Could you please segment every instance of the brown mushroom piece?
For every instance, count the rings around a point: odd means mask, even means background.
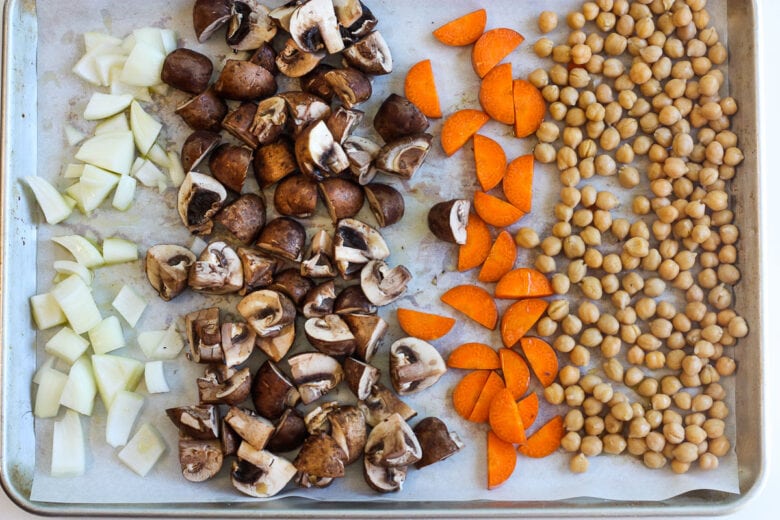
[[[375,160],[374,164],[378,169],[387,173],[394,174],[406,179],[410,179],[423,163],[431,147],[432,139],[431,134],[415,134],[396,139],[386,144],[380,150]]]
[[[464,445],[456,433],[449,431],[445,423],[437,417],[426,417],[419,422],[414,426],[413,430],[422,448],[422,457],[414,464],[417,469],[436,463],[449,457],[461,449]]]
[[[233,463],[231,473],[231,482],[237,490],[249,496],[260,498],[266,498],[271,497],[279,493],[295,475],[297,471],[295,466],[286,459],[265,450],[257,450],[247,443],[242,443],[239,448],[238,453],[239,460]]]
[[[380,370],[374,366],[352,357],[347,357],[344,362],[345,379],[350,389],[360,401],[368,398],[372,388],[380,379]]]
[[[377,171],[373,163],[382,148],[372,140],[358,136],[350,136],[344,141],[343,148],[348,158],[350,171],[357,180],[359,184],[365,185],[371,182],[376,175]]]
[[[333,242],[329,234],[324,230],[319,230],[312,238],[310,242],[309,248],[301,264],[301,275],[305,277],[323,278],[324,277],[333,277],[337,274],[333,263],[334,247]]]
[[[220,435],[219,437],[222,449],[223,456],[235,455],[242,441],[241,437],[235,432],[229,424],[222,420],[220,423]]]
[[[223,462],[223,454],[219,440],[203,440],[180,438],[178,444],[178,452],[180,465],[184,478],[191,482],[203,482],[215,476],[221,469]]]
[[[400,137],[423,133],[429,127],[429,122],[426,116],[412,103],[407,98],[391,93],[383,102],[375,115],[373,125],[379,135],[388,143]]]
[[[289,22],[289,32],[300,48],[307,52],[315,52],[325,48],[329,54],[340,52],[344,47],[332,0],[309,0],[293,10]]]
[[[259,234],[265,224],[265,203],[263,199],[260,195],[253,193],[247,193],[242,195],[237,199],[223,208],[215,217],[216,222],[225,227],[236,239],[245,244],[252,243]]]
[[[262,289],[246,295],[237,305],[237,310],[255,332],[261,337],[270,337],[278,335],[283,327],[293,322],[295,318],[296,311],[292,301],[285,295],[273,290]]]
[[[310,435],[316,435],[322,433],[330,434],[331,428],[329,417],[331,413],[338,409],[340,405],[338,401],[328,401],[312,409],[304,416],[304,420],[307,431]]]
[[[349,180],[341,178],[327,178],[320,182],[318,186],[320,194],[331,218],[334,224],[344,218],[350,218],[356,215],[362,207],[364,202],[364,194],[362,188],[355,183]]]
[[[316,477],[336,478],[344,476],[345,472],[344,464],[347,456],[333,438],[326,434],[321,433],[307,437],[293,463],[299,472]]]
[[[360,2],[361,6],[361,16],[353,23],[349,26],[343,26],[341,30],[343,40],[345,44],[353,44],[362,38],[370,34],[375,28],[378,23],[378,21],[369,8],[364,3]]]
[[[377,350],[380,342],[388,330],[388,325],[386,321],[377,315],[373,314],[344,314],[343,318],[356,340],[355,356],[366,362],[370,362]]]
[[[291,377],[294,384],[296,384],[303,404],[309,404],[315,401],[335,388],[343,379],[344,374],[341,365],[332,357],[319,352],[304,352],[291,357],[287,360],[291,370]]]
[[[307,218],[313,215],[316,208],[317,200],[317,183],[309,177],[301,174],[285,176],[276,186],[274,193],[274,205],[278,213],[282,215],[300,218]]]
[[[337,20],[340,26],[345,27],[349,27],[360,19],[363,14],[363,7],[360,0],[333,0],[333,4]]]
[[[311,288],[303,298],[301,309],[305,318],[323,317],[333,313],[333,308],[336,295],[335,290],[335,284],[333,280],[329,280]]]
[[[366,443],[367,435],[367,430],[365,418],[363,414],[358,407],[351,405],[340,406],[329,414],[329,419],[331,430],[330,435],[336,442],[347,456],[345,463],[347,465],[357,460],[362,453]]]
[[[298,411],[292,408],[287,408],[279,419],[274,432],[269,441],[266,447],[273,452],[284,452],[291,451],[300,447],[307,435],[305,424],[303,419]]]
[[[301,260],[306,238],[305,230],[301,224],[291,218],[285,217],[279,217],[268,222],[262,231],[256,243],[256,247],[260,250],[268,254],[279,257],[286,260],[297,262]]]
[[[285,137],[281,137],[277,142],[259,146],[255,151],[253,164],[256,179],[261,188],[264,189],[268,187],[294,172],[298,169],[297,163],[294,154],[294,150],[292,142]]]
[[[241,192],[250,166],[252,161],[252,150],[244,146],[235,145],[228,143],[224,143],[217,147],[212,153],[209,160],[209,167],[213,176],[225,186],[237,193]]]
[[[209,39],[211,35],[229,20],[231,12],[231,0],[196,0],[193,9],[193,25],[198,42],[202,43]]]
[[[298,486],[305,489],[314,488],[325,488],[333,484],[334,478],[330,477],[318,477],[300,472],[296,476],[295,481]]]
[[[265,256],[253,249],[244,247],[238,247],[237,253],[241,261],[244,275],[244,287],[238,292],[243,295],[268,286],[272,283],[274,274],[281,262],[277,259]]]
[[[306,295],[315,285],[313,281],[306,277],[301,275],[299,270],[291,267],[283,270],[276,274],[270,288],[286,295],[292,300],[296,307],[300,308]]]
[[[295,339],[295,323],[293,322],[282,328],[278,335],[270,337],[265,337],[257,336],[255,346],[265,353],[269,358],[275,362],[281,361],[291,348]]]
[[[406,337],[395,341],[390,348],[390,376],[394,388],[401,396],[421,391],[435,384],[447,370],[446,364],[436,348],[424,341],[413,337]]]
[[[236,322],[228,322],[222,324],[221,331],[221,342],[223,354],[222,357],[225,364],[229,367],[235,367],[242,364],[248,360],[254,350],[256,334],[246,323]]]
[[[349,161],[342,147],[334,139],[325,122],[321,120],[314,123],[302,131],[295,140],[295,155],[301,172],[317,181],[329,176],[341,173],[349,167]]]
[[[223,185],[213,177],[200,173],[190,171],[186,176],[179,189],[177,205],[179,214],[186,227],[194,234],[210,234],[213,227],[212,217],[221,209],[227,197],[227,193]]]
[[[387,258],[390,254],[389,249],[381,234],[375,229],[362,221],[352,218],[346,218],[339,221],[336,227],[335,238],[334,256],[340,274],[345,278],[352,278],[360,271],[365,264],[371,260]]]
[[[275,61],[276,66],[279,72],[288,77],[297,78],[304,76],[313,70],[326,56],[325,52],[307,52],[303,49],[291,38],[286,41],[284,46],[277,55]]]
[[[311,93],[299,91],[289,91],[279,94],[287,104],[288,112],[291,119],[293,135],[297,136],[305,129],[315,122],[321,120],[325,120],[331,115],[331,109],[329,103]]]
[[[276,428],[266,419],[249,410],[242,409],[235,406],[231,406],[224,418],[224,419],[242,439],[256,449],[263,449]]]
[[[273,75],[275,76],[278,72],[275,61],[276,59],[276,52],[270,43],[264,43],[259,47],[258,47],[249,59],[249,61],[261,66],[267,70]]]
[[[324,78],[324,74],[335,68],[330,64],[320,63],[310,72],[300,78],[300,84],[302,90],[326,101],[330,102],[334,95],[333,91],[330,86]]]
[[[250,102],[243,102],[236,108],[225,115],[221,123],[221,127],[229,133],[241,141],[252,149],[258,148],[259,144],[257,136],[250,130],[257,110],[257,104]]]
[[[286,409],[294,407],[300,399],[300,395],[291,381],[284,375],[272,360],[266,360],[259,368],[255,374],[251,391],[252,398],[256,411],[264,417],[274,420],[282,416]]]
[[[256,0],[249,0],[243,1],[235,0],[233,4],[226,37],[227,44],[235,51],[244,51],[253,50],[272,40],[277,32],[277,25],[269,16],[270,10]]]
[[[194,94],[199,94],[207,89],[213,72],[213,65],[210,59],[206,56],[190,49],[178,48],[169,53],[164,60],[161,75],[161,80],[168,85],[183,91]]]
[[[427,219],[429,228],[436,237],[443,241],[462,245],[466,243],[466,226],[468,222],[470,207],[470,201],[463,199],[455,199],[436,203],[429,211]]]
[[[259,102],[251,125],[249,131],[254,134],[257,140],[261,145],[275,142],[285,130],[287,125],[287,107],[284,98],[277,96],[271,96]]]
[[[364,457],[364,479],[369,486],[376,491],[384,493],[400,491],[407,475],[407,466],[393,467],[385,467],[376,465],[371,463],[368,458]]]
[[[352,67],[366,74],[379,75],[391,74],[393,67],[393,62],[391,53],[389,47],[379,31],[374,31],[365,36],[344,50],[343,55],[347,63]]]
[[[385,227],[393,224],[397,222],[403,217],[405,210],[405,206],[404,199],[401,193],[390,185],[379,183],[370,183],[364,186],[365,196],[368,202],[370,208],[377,221],[379,227]]]
[[[221,381],[214,372],[208,371],[201,377],[196,380],[200,402],[206,404],[218,404],[237,405],[241,403],[249,397],[251,390],[251,375],[248,368],[243,368]]]
[[[219,308],[213,307],[185,314],[185,325],[189,348],[188,356],[194,363],[213,363],[222,361],[221,336],[221,329],[219,317]]]
[[[367,425],[374,427],[392,414],[399,414],[404,420],[408,420],[417,415],[417,412],[405,403],[391,390],[380,383],[376,383],[371,389],[369,396],[365,399],[358,402],[358,406],[366,418]]]
[[[277,85],[273,75],[261,66],[245,60],[227,59],[219,76],[213,87],[217,95],[227,99],[245,101],[267,97],[275,93],[277,89]]]
[[[374,427],[368,437],[365,446],[365,456],[372,464],[383,467],[400,467],[415,463],[422,457],[422,449],[412,429],[401,415],[397,413],[393,413]]]
[[[228,107],[225,101],[214,93],[213,89],[210,88],[198,94],[176,108],[175,113],[181,117],[188,126],[195,130],[207,130],[218,133],[221,128],[223,120],[228,113]]]
[[[219,414],[219,410],[216,405],[204,404],[199,405],[193,405],[170,408],[166,409],[166,414],[178,429],[182,435],[193,439],[202,440],[212,440],[220,437],[219,426],[220,421]]]
[[[145,259],[145,269],[148,280],[163,300],[169,301],[178,295],[186,289],[189,269],[196,259],[195,255],[188,249],[178,245],[161,244],[150,247],[147,251]]]
[[[309,342],[312,346],[321,352],[333,356],[340,356],[351,355],[356,346],[356,339],[343,319],[338,315],[334,314],[330,314],[322,317],[314,317],[310,318],[305,322],[304,331]]]
[[[221,135],[215,132],[204,130],[196,130],[186,138],[181,151],[181,160],[184,171],[188,172],[194,169],[221,141]]]
[[[326,125],[337,142],[342,145],[352,132],[360,123],[365,113],[355,109],[350,109],[340,106],[326,119]]]
[[[359,104],[369,99],[372,94],[372,89],[371,82],[367,76],[358,70],[353,68],[345,68],[341,69],[334,69],[325,73],[324,78],[328,83],[335,94],[346,108],[350,109]]]
[[[216,241],[208,244],[195,263],[191,266],[188,281],[190,288],[196,291],[211,294],[226,294],[240,291],[244,284],[242,264],[235,250],[223,241]]]
[[[408,269],[401,265],[390,268],[384,261],[378,260],[372,260],[365,265],[361,271],[361,287],[369,301],[378,306],[386,305],[398,299],[406,290],[408,283],[412,280],[412,276]]]
[[[345,286],[338,295],[334,304],[334,312],[338,314],[359,314],[363,315],[374,314],[377,312],[377,307],[368,300],[359,284]]]

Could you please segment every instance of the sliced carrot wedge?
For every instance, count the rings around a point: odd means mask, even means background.
[[[458,414],[467,421],[471,415],[489,376],[491,372],[487,370],[478,370],[467,374],[457,383],[452,394],[453,407]]]
[[[558,359],[555,350],[546,342],[540,338],[532,337],[527,337],[520,340],[521,348],[534,374],[545,388],[553,383],[558,374]]]
[[[489,191],[498,185],[502,180],[505,174],[507,166],[506,154],[500,144],[488,137],[478,134],[473,135],[474,145],[474,150],[476,173],[477,178],[483,191]]]
[[[480,84],[479,97],[480,104],[485,112],[498,122],[513,125],[515,116],[513,92],[513,88],[512,67],[511,63],[504,63],[494,67],[485,75]]]
[[[512,270],[503,275],[496,285],[495,294],[496,298],[507,299],[537,298],[552,295],[553,291],[550,283],[544,274],[535,269],[522,267]]]
[[[527,299],[516,302],[506,309],[502,317],[500,326],[502,339],[506,347],[512,347],[527,333],[544,313],[548,305],[547,301],[539,299]]]
[[[439,99],[431,63],[430,59],[426,59],[417,63],[410,68],[405,78],[404,87],[405,97],[410,101],[425,115],[430,118],[438,118],[442,117]]]
[[[455,319],[449,317],[403,308],[397,308],[397,315],[399,324],[403,331],[409,335],[427,341],[438,339],[445,335],[451,330],[455,323]]]
[[[517,254],[517,247],[511,235],[506,231],[502,231],[498,236],[490,250],[487,258],[483,264],[477,279],[483,282],[494,282],[500,279],[511,270],[514,265]]]
[[[495,372],[491,371],[487,379],[468,419],[473,422],[483,423],[488,421],[490,404],[493,398],[500,390],[504,388],[504,383],[501,377]]]
[[[483,220],[477,215],[472,213],[469,216],[466,228],[466,244],[459,246],[458,257],[458,271],[466,271],[479,266],[485,261],[490,251],[492,239],[489,229]]]
[[[487,223],[494,226],[502,228],[512,225],[525,215],[523,212],[507,202],[493,196],[480,191],[476,191],[474,197],[474,208],[477,214]]]
[[[480,9],[460,17],[445,24],[433,31],[434,37],[443,44],[451,46],[464,46],[474,43],[482,34],[486,26],[487,16],[485,9]]]
[[[494,67],[506,57],[518,46],[523,42],[524,38],[520,33],[508,28],[497,28],[485,32],[481,35],[472,48],[472,64],[475,71],[481,79]]]
[[[443,294],[440,300],[466,315],[478,323],[491,330],[495,328],[498,317],[497,305],[488,292],[480,287],[472,285],[461,285],[452,288]]]
[[[449,116],[444,122],[441,131],[441,142],[444,152],[449,156],[453,154],[457,151],[489,120],[489,116],[480,110],[470,109],[464,109],[456,112]]]
[[[492,400],[490,405],[488,422],[492,430],[498,437],[507,442],[515,444],[522,444],[526,442],[525,430],[514,398],[508,389],[505,388],[498,391]]]
[[[506,169],[503,181],[503,188],[504,194],[510,203],[525,213],[530,213],[532,205],[532,192],[534,161],[534,157],[531,154],[518,157],[509,163]]]
[[[528,389],[530,381],[530,371],[526,362],[517,352],[507,348],[502,348],[498,351],[505,384],[515,400],[519,399]]]
[[[536,393],[532,393],[522,399],[517,403],[518,411],[521,417],[525,429],[527,430],[534,422],[538,415],[539,405],[539,400]]]
[[[544,119],[546,108],[546,103],[540,91],[532,84],[526,80],[518,79],[513,82],[513,93],[515,113],[514,129],[516,137],[521,138],[526,137],[534,133],[539,127]]]
[[[455,348],[450,354],[447,360],[447,364],[450,368],[465,369],[487,369],[491,370],[500,368],[501,366],[498,353],[491,346],[481,343],[470,342],[472,343],[465,343]]]
[[[509,479],[513,473],[515,469],[517,461],[517,452],[512,444],[501,439],[493,431],[488,431],[487,436],[487,462],[488,468],[487,473],[488,489],[493,489],[499,486]]]
[[[550,455],[556,451],[560,446],[562,438],[565,434],[564,422],[562,416],[555,416],[528,438],[525,444],[520,445],[517,449],[519,453],[532,458],[542,458]]]

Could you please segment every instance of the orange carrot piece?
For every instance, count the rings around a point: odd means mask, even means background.
[[[518,452],[528,457],[535,458],[542,458],[552,454],[560,447],[561,441],[565,434],[564,422],[562,416],[555,416],[528,438],[525,444],[518,446]]]
[[[558,374],[558,359],[555,350],[545,341],[536,337],[527,337],[520,340],[521,349],[534,373],[544,387],[551,385],[555,380]]]
[[[481,35],[472,48],[472,64],[475,71],[481,79],[494,67],[506,57],[518,46],[523,42],[524,38],[520,33],[508,28],[497,28],[485,32]]]
[[[517,461],[517,454],[513,445],[501,439],[492,431],[488,431],[487,436],[487,460],[488,468],[487,473],[488,489],[493,489],[499,486],[510,478],[515,469]]]
[[[518,411],[520,415],[525,429],[528,429],[534,422],[538,415],[539,405],[539,400],[536,393],[531,393],[526,397],[517,402]]]
[[[533,155],[527,154],[516,158],[508,164],[503,181],[503,192],[509,202],[523,212],[527,213],[531,212],[534,159]]]
[[[520,398],[528,389],[530,381],[530,371],[525,361],[517,352],[507,348],[500,348],[498,352],[505,384],[515,400]]]
[[[397,308],[397,314],[398,322],[403,331],[409,335],[427,341],[438,339],[445,335],[451,330],[455,323],[455,319],[449,317],[403,308]]]
[[[483,282],[493,282],[497,281],[510,271],[514,265],[517,253],[517,247],[511,235],[506,231],[502,231],[498,236],[490,250],[487,258],[483,264],[477,279]]]
[[[500,390],[504,388],[504,383],[501,377],[496,372],[491,371],[487,379],[468,419],[469,421],[483,423],[488,421],[490,404],[493,398]]]
[[[519,138],[524,138],[534,133],[539,127],[544,119],[546,108],[546,103],[539,90],[532,84],[526,80],[518,79],[513,82],[513,93],[515,114],[514,129],[515,136]]]
[[[507,166],[506,154],[500,144],[488,137],[476,133],[473,137],[476,175],[483,191],[489,191],[498,185],[502,180],[505,174]]]
[[[445,153],[450,156],[460,149],[489,119],[489,116],[480,110],[472,109],[464,109],[456,112],[449,116],[444,122],[441,131],[441,141],[442,147]]]
[[[451,306],[485,327],[492,330],[495,328],[498,317],[497,305],[488,292],[480,287],[472,285],[460,285],[450,289],[440,297],[441,301]]]
[[[480,9],[460,17],[445,24],[433,31],[434,37],[443,44],[450,46],[463,46],[471,44],[478,40],[485,28],[487,19],[487,14],[485,9]]]
[[[468,420],[491,373],[489,370],[479,370],[466,374],[458,383],[452,392],[453,409],[463,418]]]
[[[501,367],[499,356],[495,350],[488,345],[481,343],[472,342],[465,343],[455,348],[450,354],[447,360],[447,364],[450,368],[465,369],[497,369]]]
[[[474,208],[477,214],[487,223],[494,226],[503,228],[512,224],[524,216],[524,213],[509,203],[498,198],[480,191],[477,191],[474,196]]]
[[[458,271],[466,271],[479,266],[485,261],[490,251],[492,240],[489,228],[481,218],[475,214],[469,214],[468,221],[466,228],[466,244],[459,246],[458,257]]]
[[[503,275],[496,285],[495,294],[496,298],[507,299],[536,298],[552,295],[553,291],[550,283],[544,274],[533,268],[528,268],[522,267],[510,271]]]
[[[425,115],[430,118],[441,118],[442,114],[431,63],[430,59],[426,59],[417,63],[410,68],[405,78],[404,87],[405,97],[410,101]]]
[[[502,339],[506,347],[512,347],[529,331],[547,309],[548,302],[540,299],[528,299],[515,302],[511,306],[507,308],[502,317],[500,326]]]
[[[479,97],[480,104],[485,112],[497,121],[510,125],[514,123],[515,116],[513,92],[512,63],[504,63],[494,67],[485,75],[480,84]]]
[[[524,426],[516,403],[512,394],[509,389],[505,388],[498,391],[492,400],[490,405],[488,422],[492,430],[498,437],[507,442],[515,444],[522,444],[526,442],[526,438]]]

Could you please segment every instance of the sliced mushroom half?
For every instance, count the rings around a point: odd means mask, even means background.
[[[338,401],[330,401],[314,408],[304,416],[304,420],[306,428],[310,435],[316,435],[322,433],[330,434],[331,430],[331,426],[329,420],[330,414],[337,410],[340,405]]]
[[[370,33],[376,26],[378,21],[369,8],[363,3],[361,2],[361,16],[353,23],[349,26],[343,26],[341,31],[343,41],[348,45],[356,42]]]
[[[293,450],[301,446],[307,435],[307,433],[304,421],[297,409],[289,408],[284,411],[277,424],[275,431],[268,443],[267,448],[274,452],[285,452]]]
[[[260,187],[266,188],[277,182],[287,176],[295,172],[298,168],[294,153],[293,143],[286,137],[282,136],[277,142],[259,146],[255,151],[253,162],[255,176]]]
[[[278,95],[286,101],[290,117],[292,118],[293,135],[296,136],[313,122],[327,119],[331,113],[331,109],[329,104],[321,98],[308,92],[294,91],[289,91]]]
[[[309,0],[294,10],[289,21],[289,32],[297,44],[306,52],[316,52],[324,47],[331,54],[340,52],[344,47],[332,0]]]
[[[220,134],[206,130],[196,130],[187,137],[182,147],[181,156],[182,166],[186,172],[193,170],[220,142],[221,138]]]
[[[247,495],[260,498],[268,498],[279,493],[295,475],[297,471],[294,465],[284,458],[273,454],[265,450],[257,450],[246,443],[242,443],[238,452],[239,460],[233,463],[231,474],[231,482],[237,490]]]
[[[257,148],[260,144],[256,135],[250,130],[257,110],[257,105],[253,102],[247,102],[242,103],[233,110],[226,114],[221,124],[222,128],[241,141],[252,149]]]
[[[397,190],[390,185],[379,183],[370,183],[364,186],[365,195],[372,212],[376,219],[379,227],[385,227],[393,224],[399,221],[403,216],[405,212],[405,206],[403,195]]]
[[[292,217],[301,218],[307,218],[313,215],[316,208],[317,200],[317,184],[311,177],[300,174],[295,174],[284,177],[277,185],[274,194],[274,206],[279,214]]]
[[[252,398],[256,410],[262,416],[272,420],[279,418],[285,410],[296,405],[300,399],[300,395],[291,381],[281,372],[276,364],[270,360],[266,360],[257,371],[253,379]]]
[[[355,350],[356,344],[356,339],[340,315],[332,314],[321,317],[314,317],[307,320],[304,327],[305,333],[310,344],[323,353],[333,356],[339,356],[350,355]]]
[[[344,68],[342,69],[334,69],[325,73],[324,78],[330,86],[334,93],[346,108],[350,109],[359,104],[369,99],[372,93],[372,89],[371,82],[366,75],[354,68]]]
[[[326,434],[321,433],[307,437],[293,463],[299,472],[318,477],[334,478],[343,477],[345,473],[344,465],[347,456],[333,438]]]
[[[412,279],[412,275],[407,268],[401,265],[390,268],[384,261],[378,260],[372,260],[365,265],[361,272],[361,287],[369,301],[378,306],[386,305],[398,299],[406,290],[407,286]]]
[[[194,130],[208,130],[214,132],[218,132],[221,128],[222,121],[228,112],[228,107],[225,101],[218,96],[212,89],[208,89],[196,95],[177,107],[175,112]]]
[[[254,449],[263,449],[276,428],[269,421],[251,411],[232,406],[228,411],[224,419],[242,439],[251,445]]]
[[[206,440],[217,439],[219,436],[219,410],[217,406],[205,404],[203,405],[193,405],[176,407],[166,409],[166,414],[177,427],[183,436],[199,440]]]
[[[299,222],[287,217],[278,217],[268,222],[261,232],[255,246],[262,251],[268,254],[292,261],[297,262],[301,260],[305,245],[306,233],[303,227]]]
[[[377,350],[381,341],[385,335],[388,329],[388,325],[386,321],[379,316],[374,314],[344,314],[343,318],[356,340],[355,356],[366,362],[370,362]]]
[[[287,106],[284,98],[277,96],[273,96],[260,101],[257,105],[257,109],[249,130],[254,134],[261,145],[275,142],[284,131],[287,125]]]
[[[415,393],[431,386],[438,381],[446,371],[446,364],[435,347],[425,341],[411,337],[407,337],[398,340],[391,345],[390,352],[390,374],[394,389],[401,395]]]
[[[297,386],[303,403],[308,404],[318,399],[332,390],[343,380],[344,375],[342,367],[333,357],[317,352],[305,352],[288,358],[288,362],[291,369],[292,380]]]
[[[199,310],[185,315],[185,323],[189,347],[189,356],[191,360],[197,363],[212,363],[222,361],[221,336],[221,330],[219,318],[219,310],[216,306],[211,308]]]
[[[333,241],[329,234],[324,229],[319,231],[312,237],[309,248],[301,264],[301,275],[307,277],[319,278],[334,277],[336,273],[333,261],[334,249]]]
[[[221,469],[223,462],[223,454],[219,440],[201,440],[180,438],[178,444],[179,460],[182,473],[185,479],[192,482],[202,482],[215,476]]]
[[[261,337],[270,337],[278,335],[286,325],[293,323],[296,315],[296,311],[293,302],[285,295],[273,290],[262,289],[246,295],[237,305],[237,310],[244,318],[252,329]]]
[[[347,218],[338,222],[335,234],[335,258],[340,274],[346,278],[351,278],[367,263],[371,260],[388,258],[389,254],[389,249],[381,234],[374,228],[357,219]]]
[[[377,156],[374,164],[380,170],[389,173],[398,175],[406,179],[410,179],[423,163],[430,149],[433,137],[429,134],[415,134],[396,139],[388,143],[382,148]]]
[[[245,51],[257,49],[267,42],[271,41],[277,33],[277,25],[269,16],[270,10],[256,0],[248,0],[244,2],[236,0],[233,4],[232,12],[227,31],[227,42],[234,51]]]
[[[468,222],[470,207],[470,201],[463,199],[456,199],[448,201],[440,202],[434,205],[430,210],[428,214],[428,224],[429,228],[434,235],[441,240],[462,245],[466,243],[466,226]]]
[[[365,113],[355,109],[350,109],[340,106],[327,118],[326,123],[334,138],[339,144],[343,144],[353,131],[360,123]]]
[[[384,467],[394,467],[405,466],[417,462],[422,456],[422,449],[412,429],[400,414],[393,413],[374,427],[368,437],[365,447],[365,455],[372,464]]]
[[[379,31],[374,31],[359,40],[344,50],[343,55],[347,63],[352,67],[366,74],[379,75],[391,74],[393,67],[393,62],[391,53],[389,47]]]
[[[289,297],[298,308],[300,308],[306,295],[314,286],[314,282],[310,279],[301,275],[300,270],[291,267],[281,271],[274,277],[274,281],[269,288],[280,292]]]
[[[379,153],[381,147],[373,141],[364,137],[356,136],[350,136],[345,141],[343,147],[350,163],[349,170],[358,181],[360,185],[367,185],[376,175],[376,170],[373,166],[373,162]]]
[[[405,403],[390,389],[380,383],[376,383],[371,389],[369,396],[363,400],[359,401],[358,405],[365,416],[368,425],[375,426],[386,418],[395,413],[400,414],[406,421],[417,415],[417,412]]]
[[[196,0],[193,9],[193,23],[196,36],[199,42],[202,43],[209,39],[211,35],[229,20],[231,12],[231,0]]]
[[[240,247],[237,252],[242,264],[244,279],[244,286],[239,293],[243,295],[268,286],[272,283],[274,274],[281,262],[277,259],[262,255],[260,252],[250,248]]]
[[[213,87],[216,93],[223,98],[234,100],[245,101],[262,98],[274,94],[277,88],[276,82],[272,74],[261,66],[246,60],[227,59],[219,76]]]
[[[237,193],[241,193],[249,168],[252,163],[253,151],[245,146],[234,145],[229,143],[223,143],[216,148],[212,153],[209,159],[209,168],[213,176],[226,187]]]
[[[259,234],[265,224],[266,216],[266,210],[265,203],[262,197],[255,193],[244,193],[239,198],[227,205],[216,215],[215,220],[229,231],[236,239],[245,244],[253,242]]]
[[[367,430],[365,417],[358,407],[350,405],[345,405],[339,407],[328,415],[331,427],[331,436],[346,454],[345,464],[350,464],[359,458],[363,451],[366,443],[367,435]]]
[[[334,311],[338,314],[358,314],[362,315],[373,314],[377,313],[377,307],[368,300],[359,284],[355,284],[343,288],[337,297],[334,306]]]
[[[222,323],[221,334],[221,340],[224,363],[229,367],[234,367],[244,363],[248,360],[254,350],[256,334],[246,323],[238,322]]]
[[[278,71],[287,76],[293,78],[299,78],[311,72],[325,57],[326,53],[322,51],[314,52],[308,52],[303,49],[296,43],[294,39],[290,38],[285,45],[277,55],[275,61]]]
[[[305,296],[302,303],[302,312],[305,318],[320,318],[333,313],[334,302],[336,297],[335,288],[335,284],[332,279],[318,285],[309,290]]]
[[[333,175],[341,173],[349,167],[349,161],[341,145],[337,143],[324,121],[320,120],[314,123],[301,132],[295,140],[295,154],[300,168],[303,173],[317,180]]]
[[[240,291],[244,284],[242,263],[235,250],[223,241],[210,242],[195,263],[191,266],[188,281],[190,288],[196,291],[212,294],[226,294]]]
[[[180,217],[187,228],[194,234],[210,234],[213,227],[212,217],[221,209],[227,197],[227,193],[224,186],[211,176],[191,171],[186,176],[179,189],[177,206]]]
[[[349,27],[360,19],[363,14],[363,8],[360,0],[333,0],[334,9],[339,25],[345,27]]]
[[[234,373],[224,380],[220,382],[218,377],[212,372],[207,372],[204,376],[197,379],[197,386],[201,403],[210,404],[217,404],[238,405],[249,397],[251,390],[251,374],[248,368],[244,368]]]
[[[346,218],[353,218],[360,210],[364,203],[365,196],[362,188],[356,183],[347,179],[334,177],[325,179],[318,184],[320,195],[334,224],[340,220]]]
[[[405,97],[394,94],[390,94],[383,102],[375,115],[373,124],[375,129],[386,142],[390,142],[397,138],[410,135],[423,133],[429,127],[429,122],[426,116],[410,101]]]
[[[413,429],[422,449],[422,457],[415,465],[418,469],[446,459],[461,449],[464,445],[456,433],[449,431],[445,423],[437,417],[427,417],[417,423]]]
[[[379,381],[380,375],[379,369],[369,364],[352,357],[348,357],[344,362],[345,379],[350,389],[360,401],[367,399],[371,392],[372,387]]]
[[[189,249],[176,245],[159,244],[148,248],[146,256],[146,274],[150,283],[164,301],[169,301],[186,289],[189,270],[197,258]]]
[[[256,339],[256,346],[275,362],[279,362],[289,351],[293,345],[295,338],[295,323],[293,322],[282,328],[278,335],[270,337],[264,337],[258,336]]]
[[[384,493],[400,491],[407,475],[407,466],[393,467],[385,467],[377,465],[371,463],[368,457],[364,457],[364,477],[368,485],[376,491]]]

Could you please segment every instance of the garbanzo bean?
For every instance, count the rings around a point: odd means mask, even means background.
[[[561,446],[564,451],[569,452],[575,452],[579,450],[581,442],[581,436],[575,431],[570,431],[561,439]]]

